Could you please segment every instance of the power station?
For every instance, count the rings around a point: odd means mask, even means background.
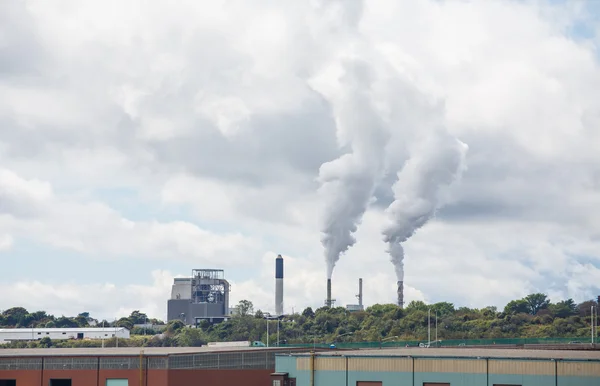
[[[194,269],[190,278],[175,278],[172,288],[172,294],[167,303],[167,321],[180,320],[187,325],[197,325],[201,320],[206,320],[212,323],[217,322],[221,322],[229,318],[229,299],[230,285],[224,277],[224,271],[220,269]]]

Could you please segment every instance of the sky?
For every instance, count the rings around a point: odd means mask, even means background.
[[[363,277],[365,305],[396,301],[396,277],[382,234],[395,193],[412,197],[407,185],[395,184],[404,165],[425,154],[419,149],[424,137],[439,134],[468,146],[459,178],[439,191],[436,214],[404,243],[405,301],[448,302],[467,307],[504,306],[508,301],[541,291],[555,301],[567,298],[583,301],[600,295],[600,124],[600,7],[596,1],[439,1],[293,1],[255,0],[165,1],[17,0],[0,3],[0,310],[15,306],[67,316],[89,311],[93,317],[110,319],[138,310],[164,319],[174,277],[187,277],[195,268],[221,268],[231,284],[231,304],[249,298],[257,310],[274,311],[274,258],[281,253],[285,260],[285,312],[324,305],[327,270],[321,232],[337,202],[359,207],[354,242],[335,264],[331,287],[337,305],[355,304],[359,277]],[[323,177],[349,154],[363,154],[344,166],[350,177],[367,173],[359,201],[341,201],[323,186]]]

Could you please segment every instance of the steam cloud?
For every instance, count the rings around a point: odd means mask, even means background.
[[[461,176],[465,166],[465,158],[469,146],[441,131],[435,131],[416,147],[412,149],[412,155],[398,174],[398,179],[393,188],[395,201],[385,210],[391,222],[383,229],[384,242],[388,243],[388,248],[398,281],[404,281],[404,250],[402,244],[431,219],[441,204],[441,192]]]
[[[344,252],[356,242],[354,235],[384,170],[384,149],[388,141],[389,134],[371,101],[370,90],[373,81],[369,64],[355,60],[349,60],[343,63],[343,75],[339,81],[336,101],[332,103],[338,131],[338,137],[346,140],[352,151],[337,159],[322,165],[319,172],[319,180],[322,185],[320,190],[325,198],[325,208],[322,244],[324,246],[327,265],[327,277],[331,278],[334,266]]]

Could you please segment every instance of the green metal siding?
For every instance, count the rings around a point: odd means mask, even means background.
[[[489,374],[489,382],[488,386],[492,386],[496,384],[518,385],[527,386],[555,386],[555,377],[552,375],[534,375],[512,374]]]
[[[600,385],[600,379],[597,377],[570,376],[566,377],[560,376],[556,379],[558,380],[557,386],[593,386]]]
[[[314,386],[331,386],[338,385],[342,386],[346,384],[346,371],[315,371],[315,379]]]
[[[421,385],[426,382],[450,383],[451,386],[481,386],[486,384],[486,374],[453,373],[422,373],[416,372],[414,375],[415,380],[413,385]]]
[[[596,361],[561,361],[555,364],[544,360],[489,360],[489,372],[484,360],[477,361],[416,358],[414,362],[416,371],[393,371],[405,365],[400,362],[391,361],[386,357],[379,357],[382,361],[378,365],[373,360],[378,358],[348,357],[349,371],[343,370],[341,366],[343,358],[320,357],[316,356],[315,361],[314,386],[355,386],[358,381],[379,381],[385,386],[421,386],[427,382],[450,383],[451,386],[492,386],[496,384],[530,386],[600,386],[600,376],[596,375],[600,370],[600,363]],[[309,386],[311,378],[310,364],[307,357],[276,356],[276,371],[289,373],[290,377],[296,378],[298,386]],[[352,368],[361,369],[353,372]]]
[[[355,386],[358,381],[378,381],[382,382],[383,386],[408,386],[412,385],[412,373],[398,372],[348,372],[348,386]],[[344,386],[345,384],[339,384]]]

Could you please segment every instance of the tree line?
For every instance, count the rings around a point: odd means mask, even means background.
[[[128,340],[119,339],[119,346],[199,346],[211,341],[267,341],[267,322],[269,326],[269,344],[319,343],[380,341],[390,339],[409,341],[426,340],[429,323],[437,320],[437,335],[440,340],[461,339],[544,338],[589,338],[592,317],[591,308],[599,304],[593,299],[578,304],[572,299],[552,303],[544,293],[534,293],[523,298],[511,301],[501,311],[496,307],[475,308],[457,307],[448,302],[429,304],[419,301],[411,301],[404,309],[392,304],[375,304],[362,311],[351,312],[342,307],[322,307],[314,310],[309,306],[301,312],[274,319],[260,310],[255,311],[251,301],[242,299],[237,306],[237,312],[227,321],[215,324],[204,321],[190,328],[177,320],[167,323],[163,331],[133,327],[134,325],[148,323],[156,325],[163,322],[136,311],[115,321],[99,321],[90,317],[89,313],[82,313],[74,317],[55,317],[43,311],[29,313],[25,308],[17,307],[6,310],[0,314],[0,327],[86,327],[91,325],[120,326],[131,330],[132,338]],[[38,342],[14,342],[8,347],[81,347],[94,347],[100,343],[92,341]],[[106,340],[104,346],[112,346],[117,343],[113,340]]]

